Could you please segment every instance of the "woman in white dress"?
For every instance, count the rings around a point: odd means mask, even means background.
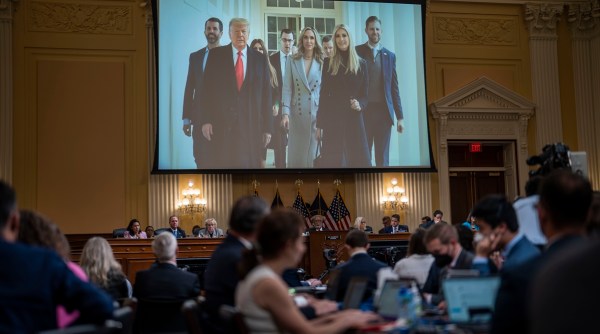
[[[251,333],[339,333],[351,328],[367,325],[369,321],[378,319],[375,314],[363,312],[356,310],[347,310],[324,315],[309,321],[301,313],[288,292],[288,287],[281,277],[284,269],[295,266],[301,259],[306,249],[302,235],[304,228],[304,221],[296,212],[287,209],[275,211],[263,219],[257,227],[256,247],[245,254],[242,265],[243,279],[238,285],[236,292],[236,306],[244,316],[245,324]]]
[[[316,118],[319,106],[322,68],[323,64],[323,53],[318,32],[313,27],[305,27],[300,34],[298,42],[298,51],[288,62],[285,68],[284,83],[282,91],[282,126],[289,129],[288,140],[287,167],[292,168],[305,168],[312,167],[317,151],[317,145],[320,138],[320,131],[316,127]]]

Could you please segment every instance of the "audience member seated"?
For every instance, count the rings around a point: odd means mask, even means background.
[[[213,218],[209,218],[205,220],[205,228],[201,229],[198,233],[197,236],[201,238],[217,238],[224,237],[224,233],[222,229],[217,228],[217,221]]]
[[[149,225],[149,226],[146,227],[145,231],[147,238],[154,238],[155,236],[155,232],[154,227]]]
[[[89,277],[90,281],[111,295],[114,300],[121,300],[132,296],[132,291],[131,284],[121,270],[121,265],[115,259],[110,245],[107,240],[101,237],[92,237],[85,244],[81,254],[80,261],[81,266]]]
[[[224,333],[231,325],[221,320],[219,313],[221,305],[235,306],[234,293],[239,280],[237,268],[241,260],[243,250],[252,248],[252,243],[255,238],[255,226],[262,217],[268,213],[269,207],[262,199],[252,196],[248,196],[239,199],[234,205],[230,215],[229,230],[224,240],[214,251],[204,274],[205,282],[204,286],[206,299],[205,304],[206,315],[205,324],[208,332]]]
[[[186,236],[186,232],[178,226],[179,222],[179,220],[178,216],[174,215],[169,217],[169,222],[170,228],[167,230],[169,231],[177,238],[185,238]]]
[[[407,225],[399,225],[400,220],[400,216],[397,214],[393,214],[390,219],[391,225],[384,228],[384,232],[382,233],[392,233],[409,232],[409,229]]]
[[[8,184],[0,179],[0,252],[3,258],[0,270],[0,333],[31,333],[57,328],[57,305],[62,304],[68,312],[79,311],[79,323],[100,324],[112,316],[113,308],[113,303],[108,295],[92,285],[78,278],[69,268],[63,259],[52,250],[38,247],[34,247],[17,242],[18,238],[20,221],[15,192]]]
[[[324,226],[325,217],[321,215],[313,215],[310,219],[312,226],[313,227],[309,228],[309,232],[322,231],[326,231],[328,230],[326,226]]]
[[[475,249],[474,244],[474,232],[469,227],[462,225],[454,225],[455,229],[456,229],[459,236],[459,242],[463,248],[465,250],[469,252],[474,253]]]
[[[477,244],[476,249],[476,256],[473,262],[473,268],[477,269],[483,274],[494,273],[504,268],[509,269],[540,255],[539,249],[530,242],[525,235],[519,233],[519,226],[514,208],[504,195],[488,195],[478,202],[473,209],[473,215],[477,220],[480,226],[480,232],[483,237]]]
[[[541,268],[552,265],[553,259],[585,241],[583,236],[587,217],[592,199],[592,187],[588,180],[582,176],[567,170],[556,170],[545,176],[541,184],[537,209],[541,228],[548,242],[546,247],[542,254],[513,268],[504,268],[501,274],[501,282],[496,299],[495,312],[492,321],[492,333],[530,333],[531,325],[531,290],[534,286],[535,278]],[[595,299],[587,295],[581,297]],[[570,286],[564,286],[563,289],[570,289]],[[570,284],[578,284],[576,281]],[[548,279],[547,277],[537,279]]]
[[[474,255],[463,249],[460,243],[457,230],[452,225],[436,223],[427,230],[424,239],[427,251],[433,255],[434,260],[429,271],[427,279],[422,291],[426,294],[427,302],[439,307],[445,307],[442,285],[442,281],[448,276],[448,269],[471,269]]]
[[[404,258],[397,262],[394,267],[394,272],[398,274],[401,277],[410,277],[415,278],[420,287],[423,287],[427,279],[428,274],[434,259],[432,255],[427,252],[427,249],[424,243],[425,230],[419,228],[411,235],[408,247],[407,257]]]
[[[70,247],[67,239],[57,226],[45,217],[35,212],[28,210],[20,210],[20,225],[18,241],[28,245],[37,246],[53,250],[66,262],[68,267],[77,277],[86,282],[88,281],[88,277],[80,266],[70,260]],[[57,307],[57,323],[59,328],[64,328],[75,321],[79,315],[78,311],[69,312],[62,306]]]
[[[129,223],[127,229],[124,233],[124,238],[135,239],[148,239],[147,234],[143,231],[141,231],[140,222],[136,219],[132,219]]]
[[[591,206],[589,212],[586,225],[587,232],[589,236],[596,239],[600,238],[600,192],[596,190],[593,194],[593,198]]]
[[[172,233],[162,233],[155,238],[152,243],[152,250],[158,261],[149,269],[137,272],[134,287],[133,296],[139,300],[143,299],[156,300],[178,300],[182,301],[186,299],[199,297],[200,291],[200,283],[197,275],[178,269],[176,263],[177,241]]]
[[[468,228],[474,232],[479,231],[480,228],[479,227],[477,224],[477,222],[476,217],[472,215],[472,212],[470,212],[465,222],[462,223],[462,225]]]
[[[383,216],[382,219],[383,228],[378,231],[379,234],[384,234],[387,227],[388,228],[391,224],[391,217],[387,216]]]
[[[365,218],[363,217],[357,217],[354,224],[352,228],[355,229],[357,229],[365,232],[366,233],[373,233],[372,227],[368,226]]]
[[[353,277],[363,277],[368,279],[367,290],[362,300],[366,300],[372,297],[373,292],[377,287],[377,274],[380,269],[387,267],[385,263],[373,259],[367,252],[369,246],[367,234],[359,230],[352,230],[347,233],[345,241],[345,246],[348,251],[350,257],[348,261],[335,268],[339,269],[338,284],[338,293],[336,297],[336,301],[343,301],[345,295],[350,281]]]
[[[438,209],[433,212],[433,219],[421,224],[419,227],[422,228],[427,229],[436,224],[441,223],[446,223],[446,222],[442,220],[443,216],[443,212],[442,211]]]
[[[280,277],[284,269],[293,266],[300,261],[305,250],[304,240],[302,234],[304,227],[303,219],[292,210],[280,210],[274,212],[262,220],[258,227],[257,238],[258,249],[249,250],[244,258],[242,269],[243,279],[238,286],[236,292],[236,305],[243,315],[245,323],[251,333],[341,333],[349,329],[365,325],[370,321],[378,319],[376,315],[355,310],[348,310],[322,316],[309,322],[302,315],[289,294],[287,286]],[[365,233],[355,230],[348,233],[359,233],[366,237]]]
[[[287,283],[289,287],[310,286],[318,286],[324,284],[319,280],[314,278],[304,279],[304,269],[300,268],[288,268],[284,270],[282,275],[282,279]]]

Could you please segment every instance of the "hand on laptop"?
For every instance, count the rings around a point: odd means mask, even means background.
[[[319,286],[323,284],[320,280],[313,278],[309,279],[305,282],[308,282],[310,286]]]
[[[316,316],[319,316],[327,314],[338,311],[338,303],[334,301],[323,299],[317,299],[309,295],[305,295],[309,305],[314,308]]]

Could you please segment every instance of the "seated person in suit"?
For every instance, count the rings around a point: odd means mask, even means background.
[[[394,272],[400,276],[398,277],[411,277],[416,279],[420,287],[423,287],[427,279],[429,271],[434,260],[433,256],[427,252],[427,249],[424,243],[425,229],[417,229],[411,236],[409,242],[407,256],[396,263],[394,267]]]
[[[368,279],[367,290],[362,300],[366,300],[372,297],[373,292],[377,287],[377,274],[380,269],[387,267],[385,263],[373,259],[367,252],[369,246],[367,234],[363,231],[355,229],[348,232],[345,240],[345,244],[351,259],[335,268],[340,270],[338,286],[338,293],[336,297],[336,301],[343,301],[345,295],[350,281],[353,277],[364,277]]]
[[[372,233],[373,231],[371,227],[367,225],[366,219],[363,217],[357,217],[353,226],[352,229],[357,229],[365,232],[366,233]]]
[[[384,231],[388,228],[391,224],[391,217],[389,216],[384,216],[382,219],[383,228],[378,231],[379,234],[389,233]]]
[[[304,230],[304,223],[302,217],[292,210],[277,210],[266,217],[259,223],[256,240],[259,248],[255,248],[245,254],[241,269],[243,279],[239,284],[236,290],[236,305],[244,316],[244,321],[250,332],[255,333],[342,333],[351,328],[355,328],[366,325],[368,321],[377,319],[376,315],[355,310],[348,310],[329,314],[310,321],[305,319],[289,294],[288,287],[280,277],[284,269],[293,266],[300,261],[306,248],[302,234]]]
[[[485,197],[476,204],[473,210],[473,216],[477,219],[483,239],[478,242],[476,248],[476,256],[473,262],[473,268],[478,270],[483,274],[495,273],[505,268],[509,269],[540,255],[539,249],[529,241],[525,235],[519,233],[519,226],[516,214],[512,205],[504,195],[490,195]]]
[[[390,226],[384,228],[384,232],[382,233],[392,233],[409,232],[409,229],[407,225],[399,225],[400,220],[400,216],[397,214],[393,214],[391,217],[391,222]]]
[[[174,215],[169,217],[169,223],[170,227],[168,230],[177,238],[185,238],[186,236],[186,232],[178,226],[179,220],[178,216]]]
[[[433,212],[433,219],[428,220],[428,221],[421,224],[420,225],[419,227],[422,228],[427,229],[436,224],[441,222],[442,223],[446,223],[446,222],[442,220],[443,216],[443,212],[440,210],[438,209]]]
[[[313,226],[309,230],[309,232],[320,231],[326,231],[328,230],[326,226],[324,226],[324,223],[325,217],[321,215],[315,215],[310,218],[310,220]]]
[[[150,269],[137,272],[133,293],[133,296],[139,299],[166,300],[182,300],[199,297],[200,291],[200,287],[198,275],[177,268],[176,263],[177,242],[173,234],[169,233],[162,233],[155,238],[152,243],[152,249],[158,261]]]
[[[427,230],[424,239],[428,252],[432,254],[435,260],[432,264],[428,274],[427,280],[423,288],[427,302],[439,307],[445,307],[442,285],[442,281],[447,278],[449,269],[471,269],[474,256],[473,254],[463,249],[460,243],[457,230],[452,226],[448,224],[435,224]]]
[[[224,237],[224,234],[222,229],[217,228],[217,221],[213,218],[209,218],[205,220],[205,228],[199,230],[197,236],[201,238],[213,238]]]
[[[27,245],[17,242],[20,226],[20,219],[14,189],[0,179],[0,253],[3,257],[3,264],[0,268],[0,333],[32,333],[57,328],[57,315],[56,310],[59,303],[63,305],[68,312],[79,310],[79,319],[80,323],[100,324],[111,317],[114,308],[111,298],[99,289],[77,277],[69,268],[63,259],[52,250]]]
[[[137,239],[146,239],[148,238],[145,232],[141,230],[140,224],[139,220],[135,219],[131,219],[128,225],[127,229],[124,233],[124,238]]]

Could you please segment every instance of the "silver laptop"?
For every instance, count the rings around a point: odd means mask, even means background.
[[[443,290],[447,305],[448,316],[450,321],[457,324],[466,324],[489,323],[493,312],[497,293],[500,283],[500,277],[496,276],[488,276],[484,277],[474,277],[450,278],[443,281]]]

